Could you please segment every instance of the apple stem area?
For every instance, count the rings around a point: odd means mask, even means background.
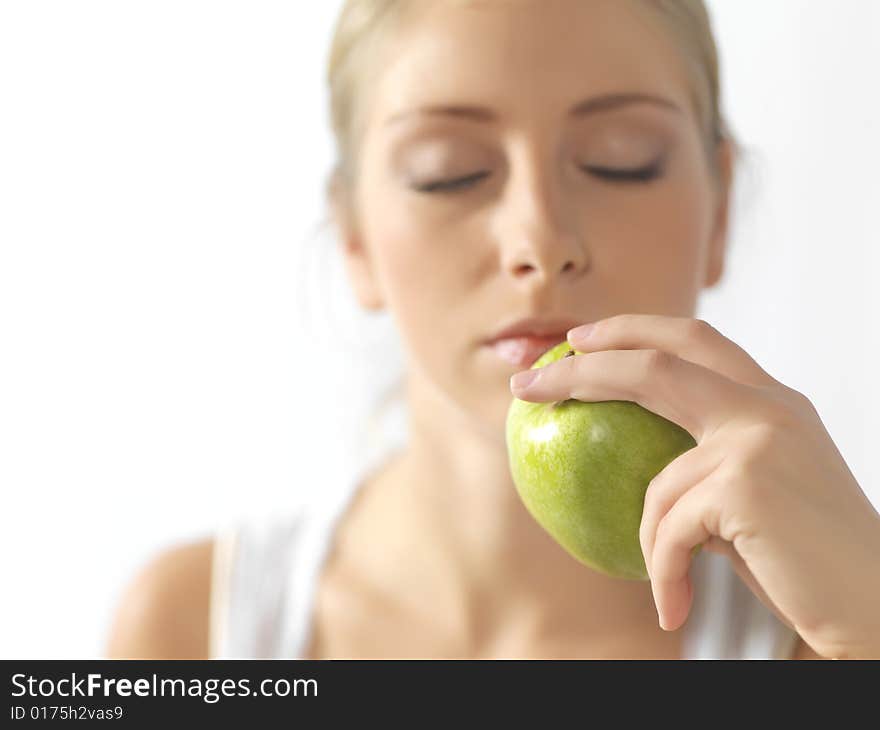
[[[552,403],[551,408],[555,408],[567,402],[572,399],[563,399],[565,400],[557,401]],[[568,357],[573,356],[576,354],[574,350],[570,350],[562,357]]]

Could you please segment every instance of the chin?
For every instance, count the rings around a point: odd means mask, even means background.
[[[499,379],[497,386],[490,388],[482,388],[475,396],[476,400],[472,405],[472,410],[483,426],[483,430],[502,445],[506,444],[505,436],[507,415],[513,399],[509,386],[509,375]],[[512,370],[510,375],[517,371]]]

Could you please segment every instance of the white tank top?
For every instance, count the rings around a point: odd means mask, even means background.
[[[306,504],[293,513],[268,520],[243,522],[222,530],[216,535],[212,578],[210,624],[210,657],[215,658],[301,658],[308,645],[317,582],[337,523],[362,480],[355,478],[324,500]],[[683,656],[688,659],[780,659],[792,657],[798,636],[761,603],[741,581],[725,556],[701,551],[694,559],[691,569],[695,597],[689,617],[682,628]]]

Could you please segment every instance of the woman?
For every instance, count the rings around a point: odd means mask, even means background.
[[[352,285],[363,308],[389,311],[405,346],[408,440],[327,510],[306,510],[270,533],[241,532],[234,542],[206,542],[172,550],[154,560],[131,585],[114,627],[109,654],[134,657],[265,656],[330,657],[613,657],[774,656],[843,658],[880,655],[880,521],[806,398],[774,379],[737,345],[694,315],[700,291],[719,282],[724,266],[735,147],[721,116],[716,51],[705,10],[699,0],[460,1],[348,0],[337,25],[330,65],[331,112],[340,156],[330,184],[330,199]],[[504,436],[505,417],[512,395],[529,401],[629,399],[683,426],[698,443],[655,477],[646,495],[640,538],[651,581],[611,579],[572,560],[527,514],[512,485]],[[528,371],[540,351],[565,338],[584,355]]]

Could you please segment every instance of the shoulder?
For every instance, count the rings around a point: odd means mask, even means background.
[[[199,541],[172,547],[159,553],[141,567],[124,591],[118,606],[108,641],[107,654],[108,658],[207,658],[209,649],[208,640],[212,562],[214,549],[214,539],[207,538]]]

